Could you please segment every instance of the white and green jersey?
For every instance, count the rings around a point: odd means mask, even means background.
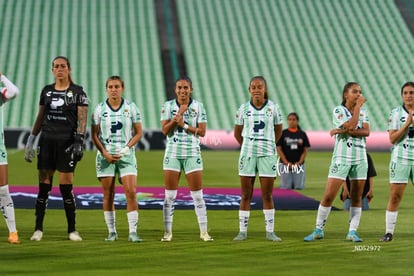
[[[122,148],[124,148],[134,135],[133,130],[133,124],[137,123],[141,123],[141,113],[135,103],[122,99],[122,102],[120,106],[117,110],[112,109],[107,101],[99,103],[95,108],[92,117],[92,125],[100,125],[100,131],[99,138],[106,150],[111,154],[118,154]]]
[[[186,158],[200,155],[200,140],[198,136],[188,132],[182,128],[177,126],[174,130],[167,135],[167,142],[165,154],[172,158]],[[182,116],[185,123],[192,127],[197,127],[199,123],[207,123],[207,118],[206,111],[203,104],[191,98],[187,109]],[[179,112],[179,103],[174,99],[164,103],[161,113],[161,121],[170,120]]]
[[[335,134],[335,141],[334,150],[332,158],[332,163],[339,164],[347,165],[351,165],[360,164],[362,160],[367,160],[366,153],[366,137],[358,137],[352,136],[345,134]],[[343,128],[343,124],[350,120],[352,116],[351,112],[344,106],[340,105],[341,106],[336,106],[333,110],[333,122],[334,128],[340,129]],[[364,123],[369,123],[368,113],[366,109],[362,107],[360,110],[360,113],[356,129],[362,128]]]
[[[252,157],[253,156],[268,156],[276,154],[275,130],[274,126],[283,124],[283,119],[279,105],[269,100],[258,110],[250,101],[241,105],[236,114],[235,119],[235,125],[242,125],[243,127],[242,133],[243,141],[240,154],[244,156]]]
[[[4,106],[3,106],[5,102],[6,102],[4,98],[0,96],[0,144],[4,144]],[[1,86],[0,88],[0,92],[2,90]]]
[[[392,146],[391,162],[393,162],[405,165],[414,165],[414,129],[411,124],[404,136],[397,142]],[[401,129],[401,128],[405,123],[409,114],[407,110],[403,106],[399,106],[391,111],[388,120],[388,131]]]
[[[6,76],[2,74],[0,78],[0,144],[4,144],[4,104],[8,101],[12,100],[13,99],[18,95],[19,91],[19,89],[9,80],[8,80]],[[4,84],[4,87],[1,85]]]

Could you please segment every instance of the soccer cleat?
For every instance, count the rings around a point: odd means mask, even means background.
[[[266,232],[266,239],[270,241],[279,242],[283,241],[282,240],[281,238],[277,236],[274,232]]]
[[[117,240],[118,240],[118,236],[116,232],[112,232],[111,233],[110,232],[105,240],[105,241],[109,242],[113,242]]]
[[[161,240],[163,242],[170,242],[172,239],[172,232],[165,232],[164,235]]]
[[[142,240],[136,232],[130,232],[128,237],[128,241],[135,243],[143,242],[142,241]]]
[[[13,232],[9,233],[8,242],[11,244],[19,244],[20,242],[17,231],[15,232]]]
[[[247,239],[247,232],[242,231],[240,232],[239,232],[235,238],[232,240],[237,241],[242,241]]]
[[[82,241],[82,239],[80,235],[77,231],[74,231],[68,234],[68,239],[72,241]]]
[[[315,228],[313,232],[309,235],[304,238],[305,243],[306,242],[309,242],[322,239],[324,238],[324,233],[322,229],[316,228]]]
[[[389,242],[393,240],[393,234],[389,233],[387,233],[379,240],[382,242]]]
[[[214,241],[214,239],[207,233],[209,232],[201,232],[200,235],[200,240],[206,242]]]
[[[346,237],[346,240],[354,242],[362,242],[363,240],[359,238],[359,237],[356,231],[354,230],[350,230],[352,231],[349,231]]]
[[[41,241],[43,236],[43,232],[40,230],[36,230],[33,234],[31,238],[29,239],[32,241]]]

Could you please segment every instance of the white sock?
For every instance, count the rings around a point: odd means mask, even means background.
[[[395,226],[397,221],[398,211],[388,211],[387,209],[386,214],[386,233],[390,233],[393,234],[395,229]]]
[[[8,185],[3,185],[5,186],[0,186],[0,207],[2,211],[5,220],[10,233],[12,232],[16,232],[15,214],[13,201],[10,195]]]
[[[197,218],[199,224],[200,232],[207,232],[207,213],[205,201],[204,202],[202,190],[197,190],[199,191],[190,191],[191,196],[193,199],[195,211]]]
[[[240,232],[247,232],[248,228],[249,217],[250,215],[250,211],[240,210],[239,211],[239,226]]]
[[[360,221],[362,210],[362,208],[360,207],[350,207],[349,214],[350,218],[349,219],[349,231],[356,231],[358,228]]]
[[[177,190],[165,190],[165,195],[163,207],[163,211],[164,227],[165,232],[172,232],[172,227],[174,212],[174,203],[176,198],[177,192]]]
[[[263,209],[263,211],[265,218],[265,224],[266,232],[274,232],[274,218],[275,210],[273,209]]]
[[[128,222],[129,228],[129,233],[133,232],[137,232],[138,216],[138,212],[139,211],[135,210],[127,213]]]
[[[319,204],[318,211],[316,222],[316,228],[323,230],[326,224],[328,216],[329,216],[331,209],[331,207],[325,207]]]
[[[116,234],[116,216],[115,211],[104,211],[104,216],[107,227],[109,233],[113,233],[114,231]]]

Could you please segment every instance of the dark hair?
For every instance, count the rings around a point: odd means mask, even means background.
[[[177,83],[177,82],[182,80],[186,81],[190,84],[190,88],[194,88],[192,86],[192,80],[187,76],[182,76],[178,78],[177,78],[175,82],[175,87]]]
[[[71,68],[70,62],[68,58],[64,56],[57,56],[53,59],[52,64],[52,70],[54,67],[54,62],[58,59],[62,59],[66,61],[68,68],[68,69],[72,69]],[[74,83],[71,77],[71,75],[69,72],[68,78],[70,83],[72,84]]]
[[[121,85],[123,89],[124,87],[124,83],[123,79],[119,76],[115,75],[111,76],[107,79],[105,86],[106,87],[108,86],[108,82],[112,80],[117,80],[121,82]]]
[[[264,97],[267,101],[268,97],[267,88],[267,83],[264,77],[262,76],[254,76],[254,77],[250,79],[252,80],[250,80],[248,89],[250,92],[250,87],[251,83],[255,80],[260,80],[264,82],[266,88],[265,92]]]
[[[342,101],[341,105],[345,105],[346,101],[345,94],[350,88],[351,86],[356,85],[360,85],[356,82],[349,82],[345,84],[343,88],[342,97]]]
[[[297,113],[296,112],[292,112],[288,114],[287,118],[291,117],[289,116],[294,116],[299,123],[299,117]],[[298,123],[298,129],[301,129]]]
[[[414,87],[414,82],[407,82],[404,84],[403,85],[401,89],[401,96],[403,94],[403,90],[404,88],[409,86]]]

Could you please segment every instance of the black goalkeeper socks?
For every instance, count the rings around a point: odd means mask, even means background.
[[[35,207],[35,218],[36,216],[35,224],[35,230],[38,230],[43,231],[43,224],[45,213],[47,206],[49,194],[51,190],[52,186],[51,184],[41,183],[39,183],[39,189]]]
[[[65,211],[68,225],[68,233],[70,233],[76,230],[75,227],[76,207],[74,197],[72,190],[73,185],[71,184],[60,184],[59,186],[61,194],[62,194],[64,206]]]

